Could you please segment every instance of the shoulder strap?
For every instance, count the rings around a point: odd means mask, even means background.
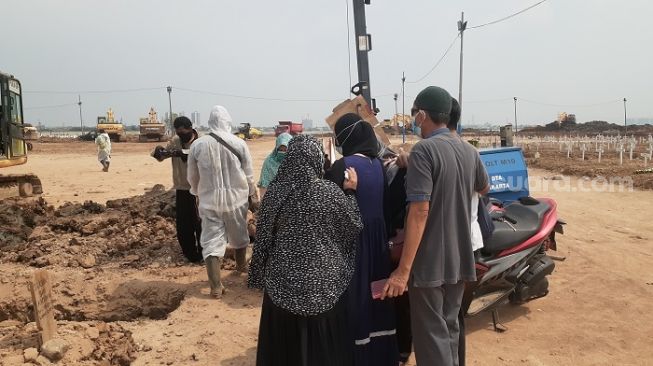
[[[241,164],[242,166],[242,158],[241,156],[235,149],[216,134],[212,132],[210,134],[215,140],[226,148],[232,153],[236,156]]]

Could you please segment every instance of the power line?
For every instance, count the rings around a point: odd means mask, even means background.
[[[348,68],[349,84],[349,88],[353,87],[352,86],[351,59],[351,48],[350,29],[350,25],[349,4],[349,0],[345,0],[346,8],[347,31],[347,36],[348,58]]]
[[[470,103],[474,104],[479,103],[496,103],[500,102],[513,101],[513,98],[511,97],[509,98],[491,99],[487,100],[465,101],[465,103]]]
[[[557,104],[541,102],[526,99],[519,97],[519,101],[527,102],[528,103],[546,106],[557,107],[574,107],[578,108],[585,107],[591,107],[604,105],[613,104],[623,101],[620,99],[610,101],[602,102],[587,104],[579,104],[575,105],[571,104]]]
[[[98,90],[76,91],[51,91],[33,90],[29,90],[23,92],[29,94],[101,94],[122,93],[139,92],[143,91],[162,90],[166,89],[163,87],[155,87],[153,88],[142,88],[126,89],[104,90]]]
[[[522,10],[505,17],[486,23],[474,26],[471,26],[466,29],[475,29],[495,24],[499,23],[514,17],[527,11],[533,8],[538,6],[543,3],[547,1],[548,0],[542,0]]]
[[[406,81],[406,83],[408,83],[412,84],[421,82],[423,80],[431,74],[440,64],[451,50],[455,44],[457,39],[460,37],[460,33],[457,33],[456,37],[453,39],[451,43],[447,49],[444,53],[431,69],[423,76],[419,79],[415,81]]]
[[[242,99],[257,100],[271,101],[292,102],[341,102],[343,99],[313,99],[291,98],[273,98],[265,97],[249,96],[232,94],[228,93],[216,92],[193,89],[179,87],[175,87],[177,90],[195,93],[219,96],[223,96]]]
[[[25,110],[44,109],[60,108],[62,107],[75,106],[78,104],[76,103],[65,103],[67,104],[51,105],[45,106],[25,107]]]

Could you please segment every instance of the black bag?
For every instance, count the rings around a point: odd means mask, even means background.
[[[494,224],[490,215],[487,208],[490,203],[488,196],[480,196],[478,203],[478,210],[477,214],[478,218],[478,221],[482,235],[483,241],[490,239],[495,228]]]

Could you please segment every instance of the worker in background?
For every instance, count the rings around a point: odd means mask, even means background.
[[[102,171],[108,172],[110,164],[111,156],[111,143],[109,135],[105,131],[104,129],[98,129],[98,135],[95,140],[95,144],[97,145],[98,149],[98,159],[103,167]]]
[[[192,123],[185,115],[175,119],[173,124],[176,134],[170,141],[166,147],[157,146],[151,155],[160,162],[170,157],[172,164],[173,186],[176,192],[176,222],[177,238],[183,254],[190,262],[197,263],[202,261],[202,248],[200,244],[201,228],[201,221],[198,216],[197,199],[190,191],[191,187],[187,178],[187,168],[188,150],[193,142],[199,137],[197,131],[192,128]]]
[[[202,221],[201,245],[211,288],[211,295],[216,298],[221,298],[224,293],[224,287],[221,281],[220,268],[228,242],[235,250],[237,271],[246,273],[248,271],[246,259],[246,250],[249,243],[249,236],[247,228],[247,213],[249,205],[248,198],[256,207],[259,201],[254,181],[251,155],[245,142],[231,133],[232,118],[223,106],[215,106],[211,111],[208,123],[211,133],[199,138],[191,145],[188,160],[188,178],[191,188],[190,192],[199,198],[199,215]]]
[[[288,133],[281,133],[276,140],[275,149],[268,155],[263,164],[260,177],[258,184],[260,198],[262,199],[269,185],[276,176],[279,167],[285,157],[288,145],[293,136]]]

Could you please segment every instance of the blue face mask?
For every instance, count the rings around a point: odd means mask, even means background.
[[[413,134],[417,136],[422,137],[421,132],[421,126],[418,126],[416,122],[416,121],[415,117],[412,121],[413,130]]]

